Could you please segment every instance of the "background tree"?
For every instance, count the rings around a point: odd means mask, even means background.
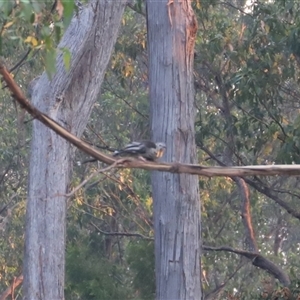
[[[38,122],[34,121],[33,126],[29,179],[28,198],[26,214],[25,256],[24,267],[24,299],[39,298],[64,299],[65,235],[66,210],[67,206],[66,194],[70,176],[72,150],[69,143]],[[32,96],[32,102],[42,111],[65,126],[77,136],[82,134],[92,107],[100,89],[101,82],[116,38],[121,17],[125,6],[124,2],[99,1],[89,3],[73,19],[58,48],[68,48],[71,54],[71,61],[69,71],[65,69],[62,55],[58,55],[56,71],[50,81],[45,72],[39,80]]]

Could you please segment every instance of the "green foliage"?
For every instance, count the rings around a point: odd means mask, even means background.
[[[67,299],[93,299],[102,300],[130,299],[130,288],[128,287],[130,283],[126,279],[126,270],[120,266],[112,263],[100,255],[90,250],[89,247],[82,244],[68,246],[66,258],[66,268],[67,284],[65,290]]]
[[[46,70],[47,74],[50,79],[52,78],[52,75],[54,75],[56,70],[56,53],[55,49],[51,49],[48,51],[46,51],[45,58],[45,62]]]
[[[74,0],[62,0],[63,10],[63,19],[64,27],[67,27],[70,23],[73,16],[73,14],[75,6]]]
[[[249,292],[249,299],[258,300],[295,300],[299,299],[300,291],[299,287],[300,287],[299,281],[297,280],[292,281],[291,285],[289,288],[277,285],[276,287],[269,278],[262,283],[262,288],[260,292]],[[244,295],[240,295],[239,293],[232,293],[226,290],[222,295],[222,299],[227,300],[240,300],[245,299]]]
[[[299,67],[297,41],[297,30],[299,22],[298,1],[261,1],[256,3],[247,11],[241,2],[230,1],[227,5],[216,3],[197,7],[197,12],[200,22],[196,48],[195,65],[196,103],[198,111],[196,127],[196,140],[200,149],[199,160],[205,164],[219,164],[240,165],[286,163],[299,163],[298,125],[299,91],[298,87]],[[288,213],[273,202],[276,196],[295,210],[300,192],[293,178],[249,178],[252,183],[249,187],[252,223],[260,252],[274,262],[289,274],[291,264],[285,259],[290,256],[295,259],[299,252],[298,245],[300,237],[296,232],[299,225]],[[214,179],[209,180],[201,179],[201,197],[203,205],[203,235],[204,243],[212,246],[229,245],[234,248],[247,249],[245,226],[241,219],[241,208],[243,204],[241,191],[231,179]],[[204,287],[207,295],[219,286],[211,286],[211,282],[223,282],[231,276],[235,277],[226,284],[230,293],[226,299],[258,299],[262,281],[266,274],[260,270],[249,266],[240,267],[243,259],[233,254],[204,252],[203,267],[208,285]],[[259,190],[270,189],[273,196],[269,198]],[[278,254],[276,241],[281,240]],[[292,262],[298,264],[298,258]]]
[[[11,56],[11,54],[17,47],[24,50],[28,48],[35,52],[35,56],[39,51],[44,58],[44,63],[47,72],[50,77],[55,73],[56,47],[61,38],[62,34],[69,24],[73,15],[75,6],[74,0],[62,1],[56,1],[56,7],[50,2],[22,0],[18,4],[14,1],[2,1],[0,4],[0,22],[2,25],[0,28],[1,35],[0,46],[0,54],[6,58]],[[69,59],[67,52],[64,52],[64,60],[67,68]],[[3,40],[7,41],[4,44]]]
[[[62,48],[61,50],[63,53],[63,59],[66,70],[69,70],[70,69],[71,61],[71,54],[69,50],[65,48]]]
[[[139,294],[138,298],[146,300],[147,299],[155,299],[155,279],[154,266],[155,262],[154,255],[154,242],[150,242],[141,240],[134,243],[130,243],[127,248],[128,254],[127,260],[133,273],[133,284],[134,288],[138,290]]]

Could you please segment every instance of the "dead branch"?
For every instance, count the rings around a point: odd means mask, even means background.
[[[291,282],[289,276],[278,266],[271,261],[260,254],[258,253],[241,250],[225,246],[219,247],[212,247],[203,245],[203,250],[210,251],[225,251],[237,254],[245,257],[252,261],[253,265],[266,271],[279,280],[281,284],[285,286],[289,286]]]
[[[23,276],[21,273],[21,275],[16,278],[16,276],[14,279],[12,285],[7,288],[0,296],[0,300],[6,300],[8,296],[12,295],[13,291],[14,293],[15,288],[19,286],[23,281]]]
[[[100,175],[98,174],[103,173],[115,167],[118,162],[118,160],[111,165],[105,168],[98,170],[94,172],[87,178],[83,181],[77,186],[69,193],[64,196],[69,198],[71,197],[80,189],[94,177],[97,175]]]
[[[248,184],[259,192],[263,194],[268,197],[274,201],[279,205],[286,210],[286,212],[290,214],[292,216],[300,220],[300,213],[297,209],[293,209],[290,204],[278,197],[276,192],[271,190],[270,188],[261,184],[258,184],[250,179],[245,179],[246,183]]]
[[[211,300],[216,299],[218,295],[222,292],[224,288],[231,279],[235,277],[235,276],[238,272],[245,264],[246,263],[243,263],[239,265],[233,273],[229,275],[225,281],[214,289],[215,290],[211,291],[207,294],[206,294],[204,299],[207,300]]]
[[[184,173],[210,177],[215,176],[226,176],[230,177],[237,176],[241,177],[259,175],[263,176],[280,175],[289,175],[291,176],[300,175],[300,165],[264,165],[235,167],[212,167],[197,165],[178,163],[169,163],[147,162],[131,158],[127,158],[118,161],[115,168],[138,168],[148,170],[155,170],[165,172],[180,173]],[[26,98],[4,65],[4,63],[0,60],[0,73],[12,93],[12,95],[21,106],[30,114],[35,118],[54,131],[59,135],[87,154],[100,161],[109,165],[113,164],[117,161],[114,157],[105,154],[95,149],[87,143],[76,137],[54,120],[34,107]]]
[[[16,63],[16,65],[12,67],[9,71],[10,72],[12,72],[16,69],[21,66],[21,64],[25,61],[32,50],[33,49],[29,48],[20,60],[20,61]]]
[[[154,241],[154,238],[148,237],[138,233],[134,233],[118,232],[107,232],[102,230],[92,222],[89,223],[99,232],[105,235],[122,236],[134,237],[138,237],[143,239],[145,240],[149,240]]]

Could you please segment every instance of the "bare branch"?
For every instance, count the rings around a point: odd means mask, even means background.
[[[148,240],[154,241],[154,238],[148,237],[138,233],[134,233],[118,232],[106,232],[102,230],[98,227],[92,222],[89,223],[99,232],[105,235],[123,236],[134,237],[138,237],[143,239]]]
[[[292,208],[287,202],[283,200],[279,197],[276,195],[281,191],[273,190],[265,185],[262,181],[259,181],[259,183],[257,183],[253,180],[248,178],[244,178],[245,182],[258,191],[271,199],[286,210],[286,211],[294,217],[300,220],[300,212]],[[204,151],[214,160],[221,166],[225,167],[226,165],[209,151],[208,149],[201,145],[201,149]],[[258,181],[258,178],[254,178],[257,179]]]
[[[279,205],[285,209],[289,214],[296,218],[300,220],[300,213],[299,211],[292,208],[288,203],[276,195],[279,194],[273,191],[269,188],[265,186],[257,184],[253,180],[249,179],[246,178],[245,181],[251,186],[259,192],[263,194],[268,197],[274,201]]]
[[[217,297],[227,284],[237,273],[245,264],[246,263],[241,263],[232,274],[230,274],[224,282],[216,287],[214,290],[205,295],[205,300],[212,300],[217,298]]]
[[[113,88],[109,82],[106,83],[109,85],[110,89],[105,89],[104,87],[104,90],[107,90],[114,94],[117,98],[121,100],[134,111],[141,116],[146,119],[150,118],[146,115],[145,115],[142,113],[136,108],[127,101],[116,92]]]
[[[0,296],[0,300],[6,300],[8,296],[12,295],[13,291],[14,293],[15,288],[19,286],[23,281],[23,276],[21,273],[21,275],[16,278],[16,276],[14,279],[12,285],[7,288]]]
[[[226,2],[220,2],[220,4],[226,5],[235,9],[241,12],[241,13],[250,17],[253,18],[253,15],[248,13],[240,8],[233,5],[232,3],[228,2],[224,1]]]
[[[12,72],[16,69],[23,63],[30,53],[32,49],[30,48],[29,48],[24,55],[17,64],[10,69],[9,72]]]
[[[145,162],[141,160],[130,158],[125,158],[118,161],[113,157],[96,150],[92,146],[73,135],[54,120],[43,113],[36,108],[26,99],[21,90],[5,67],[3,62],[0,62],[0,73],[7,84],[13,96],[26,111],[41,122],[54,131],[59,135],[84,152],[102,162],[110,165],[115,163],[117,161],[116,168],[139,168],[147,170],[155,170],[164,172],[181,173],[185,173],[210,177],[215,176],[227,176],[232,177],[236,176],[240,177],[258,175],[264,176],[277,175],[300,175],[300,165],[270,165],[235,167],[212,167],[197,165],[177,163],[171,163]]]
[[[68,197],[68,198],[72,196],[89,181],[95,176],[105,172],[113,168],[117,165],[118,161],[115,161],[113,164],[105,168],[98,170],[94,172],[83,181],[77,186],[69,193],[64,196]]]
[[[276,265],[268,259],[264,257],[260,254],[255,252],[252,252],[236,249],[229,247],[225,246],[219,247],[212,247],[203,245],[203,250],[210,251],[225,251],[237,254],[245,257],[252,261],[253,265],[262,269],[266,271],[272,275],[279,280],[281,284],[285,286],[289,286],[291,282],[289,277],[280,267]]]
[[[143,17],[147,17],[146,16],[145,12],[144,12],[136,7],[136,5],[132,3],[130,3],[134,1],[129,2],[131,1],[129,1],[127,4],[128,7],[137,13],[143,16]]]

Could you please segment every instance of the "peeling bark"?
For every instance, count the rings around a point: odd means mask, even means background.
[[[254,252],[258,252],[258,248],[253,227],[251,214],[250,197],[250,193],[249,188],[245,182],[245,180],[241,178],[237,178],[233,179],[235,180],[239,188],[241,196],[242,201],[241,206],[241,214],[244,227],[246,234],[246,238],[247,250]]]

